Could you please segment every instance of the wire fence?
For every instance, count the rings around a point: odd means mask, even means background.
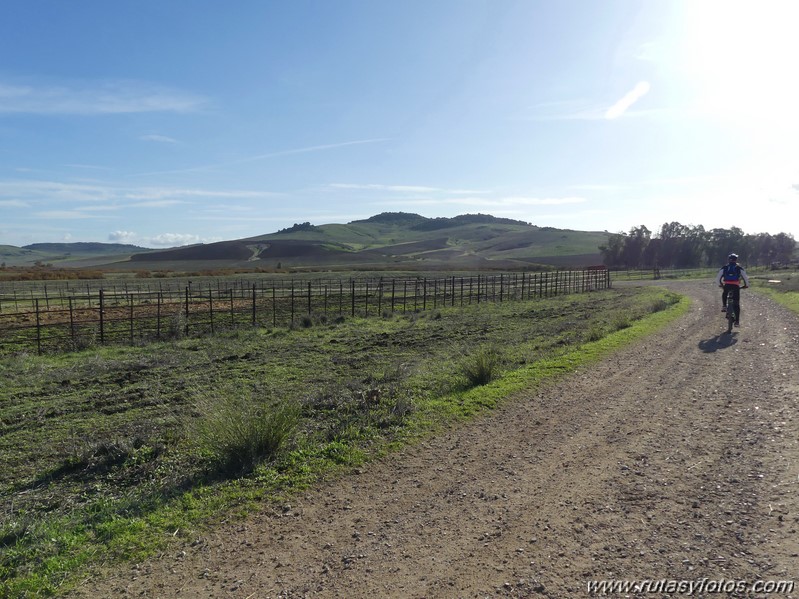
[[[585,270],[423,278],[354,278],[278,281],[231,281],[222,279],[198,285],[187,284],[183,289],[127,286],[123,289],[89,289],[81,293],[28,293],[0,292],[0,354],[34,351],[38,353],[77,350],[97,345],[146,343],[151,341],[209,334],[242,327],[310,326],[314,321],[325,322],[348,317],[383,317],[399,312],[419,311],[492,302],[521,301],[610,288],[610,274],[604,267]]]

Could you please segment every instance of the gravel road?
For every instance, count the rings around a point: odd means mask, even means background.
[[[92,577],[80,585],[74,597],[381,597],[587,597],[590,581],[709,580],[705,590],[691,596],[711,596],[716,581],[745,581],[735,591],[714,596],[751,597],[799,597],[799,318],[762,296],[744,291],[742,327],[727,336],[720,308],[720,293],[708,282],[675,282],[666,286],[694,299],[690,312],[670,327],[552,385],[520,395],[514,403],[466,426],[461,426],[306,493],[274,513],[261,513],[222,527],[194,543],[136,567]],[[748,586],[751,582],[798,579],[795,591],[768,593]],[[608,595],[632,597],[689,597],[666,588],[654,593],[635,589]]]

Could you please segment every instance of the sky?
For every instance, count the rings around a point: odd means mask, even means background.
[[[402,0],[115,0],[2,0],[0,18],[0,244],[94,241],[165,247],[257,236],[299,223],[344,223],[385,212],[415,212],[431,218],[479,212],[557,228],[620,232],[642,225],[655,232],[666,222],[799,235],[799,87],[796,83],[798,2],[791,0]]]

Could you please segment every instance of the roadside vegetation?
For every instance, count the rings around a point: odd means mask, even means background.
[[[760,276],[750,277],[753,289],[766,294],[771,298],[795,312],[799,313],[799,274],[795,271],[774,271]]]
[[[0,561],[0,596],[37,597],[59,594],[92,566],[140,559],[166,549],[171,543],[195,541],[213,523],[241,516],[269,501],[278,506],[322,477],[334,475],[451,424],[495,408],[518,391],[556,378],[666,324],[685,310],[688,301],[661,288],[647,287],[603,291],[534,301],[479,305],[362,319],[311,320],[296,328],[238,330],[210,337],[180,339],[141,347],[110,347],[60,355],[18,355],[0,360]]]

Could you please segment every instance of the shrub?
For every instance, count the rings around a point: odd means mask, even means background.
[[[461,367],[462,371],[471,387],[485,385],[498,377],[501,364],[501,355],[498,349],[492,346],[487,346],[479,349],[475,352],[463,359]]]
[[[300,409],[298,402],[288,400],[276,401],[259,400],[251,390],[230,383],[211,391],[203,391],[197,401],[197,407],[201,415],[194,427],[194,441],[200,454],[206,458],[213,469],[222,474],[238,474],[252,471],[258,464],[274,456],[293,433],[299,423]]]
[[[178,310],[170,317],[167,323],[167,329],[165,333],[166,338],[174,340],[182,339],[185,335],[186,323],[186,318],[185,314],[182,310]]]
[[[585,336],[585,341],[589,342],[593,342],[601,340],[606,334],[604,329],[602,326],[594,324],[590,328],[587,332]]]
[[[651,303],[650,308],[650,313],[654,313],[668,309],[669,304],[663,299],[657,299]]]
[[[613,330],[617,331],[622,330],[628,328],[632,326],[631,322],[629,318],[625,316],[617,316],[613,322]]]

